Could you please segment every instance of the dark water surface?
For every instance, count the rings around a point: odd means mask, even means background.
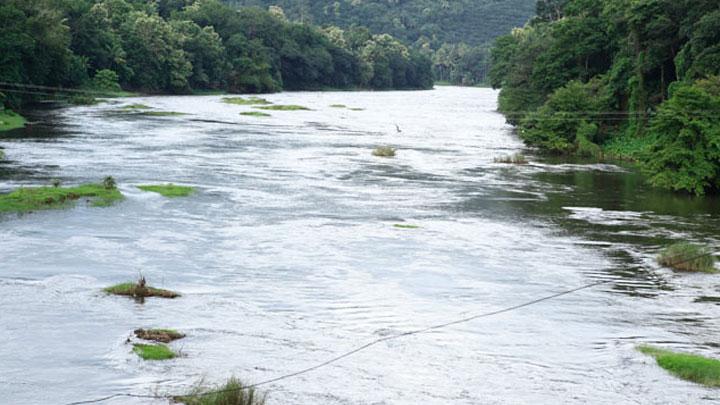
[[[0,217],[0,402],[11,404],[56,404],[118,393],[179,393],[201,378],[215,383],[233,374],[253,383],[315,364],[379,337],[517,304],[594,281],[610,280],[606,285],[502,315],[381,344],[325,368],[268,386],[271,404],[494,404],[629,403],[652,404],[709,403],[720,400],[720,392],[673,378],[634,348],[647,343],[720,357],[720,306],[701,297],[720,297],[720,276],[676,274],[657,266],[653,258],[662,245],[679,239],[719,244],[720,201],[677,196],[648,189],[633,168],[610,164],[556,162],[531,156],[531,166],[493,164],[494,157],[522,150],[522,145],[495,110],[496,91],[445,87],[428,92],[284,93],[266,97],[276,103],[305,105],[314,111],[276,112],[264,119],[238,115],[253,108],[223,104],[219,96],[126,98],[101,105],[35,111],[33,129],[2,134],[0,141],[10,160],[0,164],[0,191],[61,179],[66,184],[96,181],[111,173],[128,199],[110,208],[83,208]],[[183,330],[189,337],[172,344],[183,356],[167,362],[141,362],[125,341],[137,327],[168,327]],[[103,286],[134,279],[140,271],[155,285],[183,292],[182,299],[137,302],[101,293]],[[170,200],[135,188],[137,184],[173,182],[198,187],[196,196]],[[134,103],[190,114],[176,117],[152,117],[119,112],[121,106]],[[396,159],[371,157],[372,148],[384,143],[399,147]],[[361,112],[329,107],[334,103],[366,109]],[[418,225],[419,229],[397,229],[399,223]],[[125,398],[107,403],[148,403]]]

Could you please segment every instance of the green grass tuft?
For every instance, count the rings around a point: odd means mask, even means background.
[[[245,116],[260,117],[269,117],[272,115],[267,113],[256,111],[248,111],[246,112],[242,112],[239,114]]]
[[[253,96],[248,98],[238,97],[224,97],[221,101],[227,104],[240,105],[268,105],[272,103],[267,100],[263,98]]]
[[[140,185],[136,188],[149,192],[153,192],[158,193],[164,196],[169,198],[184,197],[188,196],[195,192],[195,188],[188,186],[180,186],[169,183],[171,184],[159,185]]]
[[[185,113],[170,111],[144,111],[140,113],[140,115],[156,117],[175,116],[179,116],[188,115]]]
[[[715,258],[712,254],[712,250],[707,247],[688,243],[682,242],[671,245],[663,250],[659,255],[657,259],[659,264],[679,271],[716,273],[715,264]]]
[[[124,106],[123,109],[128,110],[139,110],[152,109],[152,107],[142,104],[129,104],[131,105]]]
[[[343,104],[333,104],[329,106],[332,108],[336,108],[343,109],[347,108],[347,106]]]
[[[186,395],[174,397],[173,401],[189,405],[264,405],[266,402],[266,395],[253,388],[246,388],[241,381],[232,376],[225,384],[214,387],[207,387],[201,382]]]
[[[525,156],[519,153],[514,153],[516,154],[501,157],[499,158],[495,158],[494,161],[496,163],[510,164],[525,165],[529,163]]]
[[[684,353],[677,353],[651,346],[644,345],[637,348],[644,354],[649,355],[655,358],[658,365],[668,371],[672,374],[682,379],[711,387],[720,387],[720,360],[708,358],[702,356]]]
[[[144,360],[149,360],[153,361],[158,360],[166,360],[171,359],[177,357],[176,353],[166,346],[162,344],[133,344],[133,351]]]
[[[176,292],[147,286],[141,286],[137,283],[127,282],[108,287],[104,289],[104,292],[115,295],[127,296],[137,298],[153,297],[168,298],[176,298],[180,296],[180,294]]]
[[[310,111],[310,109],[306,107],[298,105],[270,105],[268,106],[254,107],[265,110],[282,111]]]
[[[100,207],[109,206],[115,202],[123,199],[124,197],[117,188],[107,188],[100,184],[86,184],[74,187],[41,187],[21,188],[7,194],[0,195],[0,212],[16,212],[20,213],[38,210],[64,208],[70,206],[72,202],[84,197],[91,199],[93,206]]]
[[[403,229],[419,229],[420,227],[416,225],[398,224],[397,224],[392,225],[396,228]]]
[[[373,150],[372,154],[373,156],[382,157],[394,157],[396,154],[396,149],[393,148],[388,146],[381,146]]]
[[[13,112],[9,110],[2,110],[2,105],[0,105],[0,132],[15,129],[22,128],[25,126],[26,122],[25,118],[20,115]]]
[[[349,110],[354,111],[363,111],[366,109],[364,108],[349,108]]]

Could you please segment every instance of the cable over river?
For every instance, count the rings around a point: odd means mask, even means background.
[[[181,394],[200,379],[219,384],[232,374],[251,384],[307,368],[380,338],[510,307],[597,281],[606,283],[511,312],[380,343],[326,367],[261,387],[269,393],[268,404],[597,404],[641,403],[646,404],[709,403],[720,400],[718,391],[674,378],[635,348],[642,343],[720,357],[720,275],[673,273],[654,262],[659,249],[671,242],[687,240],[720,245],[720,200],[685,197],[649,189],[631,165],[543,158],[527,151],[496,109],[497,92],[487,89],[443,87],[422,92],[298,92],[262,96],[276,105],[299,105],[311,110],[269,111],[222,102],[222,95],[123,98],[88,107],[39,108],[28,115],[33,127],[0,134],[8,160],[0,162],[0,192],[60,180],[67,185],[99,181],[112,174],[127,199],[104,209],[86,206],[0,217],[0,403],[58,404],[118,394]],[[169,361],[141,361],[125,341],[138,327],[174,328],[188,336],[170,345],[182,355]],[[152,285],[183,293],[176,300],[148,299],[143,303],[103,293],[103,287],[136,279],[141,272]],[[137,185],[161,183],[194,186],[197,191],[188,197],[172,199],[137,189]],[[495,164],[494,158],[524,152],[529,165]],[[397,149],[394,159],[372,156],[374,148],[387,145]],[[139,404],[167,402],[123,397],[105,403]],[[151,115],[125,108],[131,104],[146,105]],[[255,111],[270,114],[268,118],[239,114]]]

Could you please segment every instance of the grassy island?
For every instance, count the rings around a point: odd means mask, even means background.
[[[208,387],[204,385],[202,381],[186,395],[173,397],[173,402],[189,405],[262,405],[266,404],[266,396],[253,388],[249,388],[236,378],[230,377],[225,384],[213,387]]]
[[[171,329],[138,329],[134,331],[135,336],[140,339],[145,340],[153,341],[161,343],[169,343],[175,340],[181,339],[185,337],[185,335],[175,330]]]
[[[181,197],[185,197],[190,195],[195,192],[195,188],[188,186],[179,186],[171,183],[163,185],[141,185],[137,186],[138,189],[149,192],[153,192],[158,193],[165,197],[172,198]]]
[[[265,110],[282,111],[311,111],[311,109],[303,106],[297,105],[267,105],[269,106],[254,107]]]
[[[118,284],[104,289],[107,294],[126,296],[136,298],[156,297],[165,298],[171,298],[169,299],[180,297],[179,293],[173,291],[155,288],[150,286],[146,286],[144,278],[142,278],[137,282],[130,282]]]
[[[224,97],[222,100],[223,103],[237,105],[266,105],[273,104],[266,99],[254,96],[246,98],[240,97]]]
[[[715,265],[715,258],[712,251],[708,247],[683,242],[671,245],[663,250],[658,257],[658,263],[662,265],[678,271],[695,272],[701,272],[712,273],[716,272]]]
[[[641,346],[637,349],[644,354],[654,357],[658,365],[668,371],[672,374],[682,379],[711,387],[720,387],[720,360],[708,358],[702,356],[684,353],[678,353],[651,346]]]
[[[92,206],[104,207],[109,205],[124,198],[120,191],[114,187],[109,188],[101,184],[86,184],[74,187],[35,187],[21,188],[7,194],[0,194],[0,212],[14,212],[21,213],[39,210],[65,208],[71,206],[76,201],[82,198],[86,198],[90,201]]]

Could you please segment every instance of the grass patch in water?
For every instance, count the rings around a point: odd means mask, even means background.
[[[246,112],[242,112],[239,114],[245,116],[260,117],[269,117],[272,115],[267,113],[256,111],[248,111]]]
[[[512,155],[502,156],[504,157],[495,158],[494,161],[496,163],[510,164],[525,165],[529,163],[525,156],[519,153],[516,153]]]
[[[238,378],[230,377],[225,384],[213,387],[206,386],[202,381],[195,386],[188,394],[174,397],[173,402],[189,405],[264,405],[266,402],[266,395],[253,388],[247,388]]]
[[[176,353],[166,346],[162,344],[133,344],[133,351],[140,357],[144,360],[156,361],[157,360],[166,360],[171,359],[177,357]]]
[[[420,227],[416,225],[402,224],[395,224],[393,225],[395,228],[402,229],[419,229]]]
[[[347,108],[347,106],[343,104],[331,104],[330,107],[333,108],[343,109]]]
[[[104,289],[106,293],[114,295],[126,296],[136,298],[156,297],[165,298],[176,298],[180,296],[180,294],[173,291],[151,287],[146,285],[144,277],[141,277],[136,283],[130,282],[118,284]]]
[[[169,198],[184,197],[188,196],[195,192],[195,188],[188,186],[180,186],[170,183],[171,184],[159,185],[141,185],[137,186],[138,189],[149,192],[153,192],[161,194],[161,195]]]
[[[681,242],[669,246],[660,253],[657,259],[658,263],[662,265],[678,271],[716,273],[715,264],[715,258],[712,254],[713,252],[708,247],[689,243]]]
[[[349,110],[354,111],[365,111],[365,108],[359,108],[355,107],[357,108],[349,108]]]
[[[303,106],[297,105],[267,105],[269,106],[265,106],[255,107],[256,108],[265,110],[280,111],[308,111],[312,110],[308,108]]]
[[[0,109],[0,132],[14,129],[23,128],[27,122],[25,118],[18,114],[12,111],[8,110],[4,110]]]
[[[93,206],[102,207],[108,206],[115,202],[123,199],[124,197],[116,187],[107,187],[101,184],[86,184],[74,187],[37,187],[21,188],[7,194],[0,195],[0,212],[16,212],[20,213],[46,209],[55,209],[68,207],[73,202],[81,198],[86,197],[90,199]]]
[[[177,116],[179,116],[188,115],[185,113],[176,112],[172,111],[144,111],[140,113],[140,115],[156,117]]]
[[[654,357],[658,365],[677,377],[685,380],[712,387],[720,387],[720,360],[713,359],[697,355],[682,353],[678,353],[662,349],[652,346],[643,345],[637,349],[644,354]]]
[[[237,105],[268,105],[272,103],[265,99],[258,97],[252,96],[248,98],[238,97],[224,97],[222,100],[223,103]]]
[[[161,343],[169,343],[175,340],[182,339],[186,335],[172,329],[138,329],[134,331],[135,336],[140,339],[158,342]]]
[[[125,110],[141,110],[152,109],[152,107],[142,104],[132,104],[122,107]]]
[[[396,149],[393,148],[388,146],[380,146],[382,147],[378,147],[373,150],[372,155],[378,157],[394,157],[396,154]]]

